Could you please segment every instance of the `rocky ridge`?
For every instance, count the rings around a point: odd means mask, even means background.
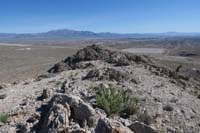
[[[7,123],[0,123],[0,132],[21,132],[19,133],[34,132],[43,133],[45,132],[54,133],[58,132],[63,133],[67,132],[72,133],[132,133],[130,132],[139,133],[176,132],[179,133],[188,132],[186,133],[200,132],[200,100],[198,97],[198,82],[194,82],[188,77],[179,73],[160,66],[151,58],[146,56],[142,56],[125,53],[95,45],[92,45],[78,51],[75,55],[64,60],[58,63],[48,71],[55,76],[41,76],[37,79],[29,80],[12,85],[1,85],[0,94],[5,94],[6,96],[0,100],[0,113],[5,113],[9,115]],[[128,91],[130,95],[137,97],[139,101],[138,106],[139,106],[138,113],[127,116],[123,116],[116,114],[108,116],[105,111],[97,106],[96,99],[97,91],[103,88],[107,88],[111,85]]]

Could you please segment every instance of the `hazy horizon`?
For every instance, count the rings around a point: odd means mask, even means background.
[[[121,34],[165,34],[169,33],[174,34],[172,33],[177,34],[175,33],[180,34],[178,33],[183,34],[200,34],[200,30],[199,32],[183,32],[171,31],[155,32],[118,32],[102,31],[100,32],[89,30],[73,29],[64,28],[62,29],[50,29],[45,31],[35,32],[0,32],[0,34],[31,34],[44,33],[53,31],[66,30],[79,31],[83,31],[97,33],[106,33]]]

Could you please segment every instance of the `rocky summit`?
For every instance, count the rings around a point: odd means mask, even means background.
[[[47,75],[42,75],[37,78],[13,84],[2,84],[0,87],[0,130],[1,133],[66,133],[195,133],[200,132],[200,101],[199,82],[186,75],[181,74],[177,69],[171,70],[160,65],[158,61],[152,57],[141,55],[135,55],[96,45],[92,45],[78,51],[75,55],[67,58],[50,68]]]

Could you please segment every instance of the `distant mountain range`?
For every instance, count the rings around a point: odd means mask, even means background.
[[[156,33],[147,33],[141,34],[133,33],[127,34],[113,33],[107,32],[101,33],[97,33],[89,31],[81,31],[65,29],[62,29],[58,30],[54,30],[46,32],[40,33],[26,33],[22,34],[6,33],[0,33],[0,42],[8,42],[23,43],[38,42],[42,42],[61,41],[77,40],[94,39],[112,39],[131,38],[144,38],[163,37],[194,37],[199,36],[200,38],[200,33],[180,33],[176,32]]]

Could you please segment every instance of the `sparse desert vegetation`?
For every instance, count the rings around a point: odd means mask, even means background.
[[[1,97],[0,98],[0,110],[2,122],[0,126],[0,131],[22,132],[49,132],[53,130],[60,132],[84,132],[82,133],[92,132],[99,133],[99,131],[105,130],[109,133],[116,131],[129,133],[134,132],[150,132],[154,133],[161,132],[177,132],[181,131],[186,132],[200,131],[199,124],[200,115],[196,112],[200,112],[198,97],[200,93],[199,89],[198,68],[198,63],[194,62],[190,65],[191,60],[197,59],[192,57],[183,58],[166,55],[158,53],[150,54],[135,54],[123,52],[115,46],[115,48],[96,45],[92,45],[79,50],[76,54],[69,56],[68,49],[57,49],[55,52],[60,52],[59,56],[67,52],[66,57],[55,62],[55,65],[50,63],[48,68],[45,67],[45,73],[41,73],[33,80],[22,80],[13,84],[3,84],[0,90]],[[42,60],[36,60],[32,56],[39,53],[33,50],[26,53],[31,55],[31,57],[14,53],[9,56],[17,55],[15,59],[32,60],[37,62],[23,62],[32,68],[32,63],[39,63],[40,67],[46,59],[53,62],[47,55],[50,48],[45,48],[44,53],[39,55]],[[16,67],[24,70],[24,67],[15,62],[12,67]],[[7,122],[8,117],[2,114],[10,114],[11,116]],[[26,77],[32,78],[33,75],[26,75]],[[186,67],[190,70],[188,74],[186,72]],[[52,49],[52,56],[56,54]],[[8,48],[13,48],[13,46],[8,46]],[[57,56],[53,59],[58,60]]]
[[[200,133],[200,0],[95,0],[12,0],[2,0],[0,4],[0,114],[0,133]]]
[[[127,92],[129,91],[124,90],[121,88],[116,88],[112,86],[111,86],[107,88],[99,88],[99,92],[98,90],[96,97],[97,106],[105,110],[108,116],[113,115],[111,114],[128,115],[132,115],[136,113],[138,109],[138,99],[136,97],[132,96]]]

